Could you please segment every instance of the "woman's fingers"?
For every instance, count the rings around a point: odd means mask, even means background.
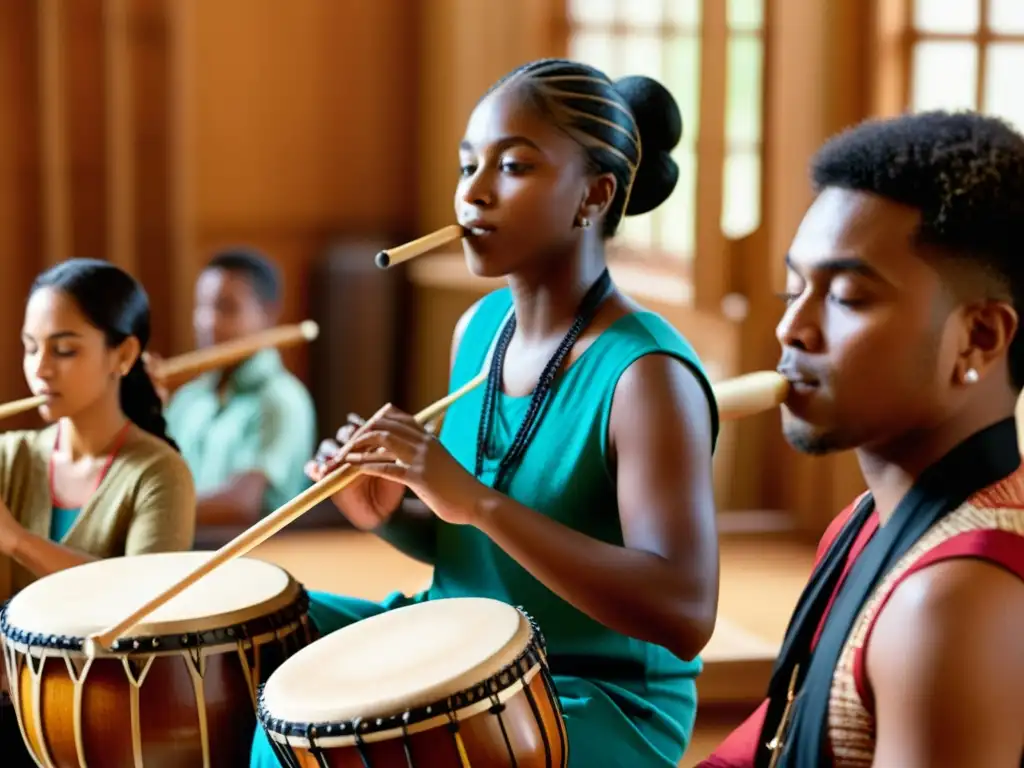
[[[307,462],[304,466],[304,474],[309,478],[315,482],[318,482],[323,476],[322,463],[315,459]]]
[[[336,439],[339,443],[344,444],[350,440],[358,428],[366,425],[366,421],[356,413],[349,413],[347,416],[347,423],[338,429],[336,435]]]
[[[307,476],[317,481],[346,461],[350,452],[356,451],[364,456],[373,455],[376,461],[400,461],[400,457],[411,453],[424,436],[433,434],[416,422],[413,417],[391,406],[384,407],[368,421],[355,413],[347,413],[347,422],[338,429],[333,439],[321,441],[314,459],[306,464],[305,471]]]
[[[337,461],[345,461],[351,453],[372,454],[383,451],[395,456],[408,458],[416,449],[416,443],[409,440],[406,436],[392,432],[375,429],[371,429],[345,445],[337,456]]]
[[[394,453],[382,448],[375,451],[361,452],[351,452],[346,455],[346,462],[356,465],[369,462],[376,463],[403,463]]]
[[[340,450],[341,446],[335,440],[329,439],[324,439],[319,445],[315,456],[315,460],[322,461],[336,455]]]
[[[411,443],[422,442],[427,434],[422,426],[414,421],[410,423],[399,420],[394,420],[386,415],[369,422],[369,431],[385,433],[396,435]]]

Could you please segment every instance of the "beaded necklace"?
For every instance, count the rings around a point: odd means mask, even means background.
[[[519,464],[526,449],[536,430],[542,408],[548,399],[555,377],[584,329],[592,322],[611,285],[610,273],[605,269],[580,302],[574,322],[543,370],[532,396],[526,415],[505,455],[501,458],[492,487],[501,490],[510,472]],[[477,441],[475,473],[478,478],[482,476],[485,451],[492,429],[498,393],[501,387],[505,356],[516,327],[516,320],[514,312],[502,329],[493,353],[483,401]]]

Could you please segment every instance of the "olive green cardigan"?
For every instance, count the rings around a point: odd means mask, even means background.
[[[192,548],[195,530],[196,496],[193,480],[185,462],[168,443],[140,429],[133,428],[95,493],[83,507],[79,516],[60,544],[100,558],[156,552],[183,551]],[[44,538],[49,538],[53,503],[50,492],[48,468],[57,428],[55,424],[38,431],[13,431],[0,434],[0,498],[24,528]],[[36,579],[34,575],[9,558],[0,555],[0,602],[5,601]]]

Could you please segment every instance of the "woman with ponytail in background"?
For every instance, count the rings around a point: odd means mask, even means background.
[[[339,493],[333,501],[357,527],[372,531],[405,553],[435,566],[432,586],[414,597],[395,594],[380,603],[312,592],[309,614],[321,635],[411,602],[467,596],[487,597],[522,607],[535,618],[547,641],[547,656],[564,712],[571,768],[675,768],[693,734],[701,651],[711,636],[717,613],[718,559],[711,467],[719,416],[710,383],[693,348],[667,321],[623,296],[609,278],[605,248],[624,216],[650,212],[670,197],[679,175],[670,153],[682,136],[681,114],[669,91],[649,77],[630,77],[614,82],[594,68],[571,61],[543,60],[524,65],[494,86],[475,108],[453,160],[461,169],[454,199],[455,215],[469,234],[463,240],[467,265],[476,275],[506,278],[508,286],[488,294],[467,311],[453,332],[450,390],[457,389],[487,367],[489,383],[464,396],[448,410],[438,439],[394,407],[372,422],[344,456],[370,476]],[[346,424],[307,470],[314,480],[337,465],[353,429]],[[252,755],[251,768],[279,766],[262,731]],[[401,504],[406,488],[417,494],[422,505]]]
[[[41,430],[0,432],[0,604],[37,579],[96,559],[153,552],[189,550],[192,545],[195,526],[195,492],[192,477],[176,446],[166,435],[161,403],[140,359],[151,334],[148,296],[131,276],[108,262],[75,258],[57,265],[38,276],[29,294],[22,331],[25,377],[32,392],[49,396],[39,412],[50,425]],[[8,693],[4,665],[0,663],[0,751],[8,768],[35,765],[25,749]]]
[[[174,443],[166,435],[161,403],[140,359],[151,334],[148,296],[134,278],[108,262],[76,258],[57,265],[38,276],[28,298],[22,332],[25,377],[33,393],[49,396],[39,412],[50,425],[41,430],[0,433],[0,600],[5,600],[38,578],[96,559],[153,552],[188,550],[194,541],[195,499],[193,480]]]

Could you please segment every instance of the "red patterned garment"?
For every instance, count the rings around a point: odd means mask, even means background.
[[[1003,480],[973,495],[967,502],[932,526],[883,579],[863,608],[844,647],[834,676],[829,709],[829,738],[836,768],[871,768],[875,746],[875,723],[872,694],[866,671],[866,653],[871,634],[879,616],[896,588],[914,573],[936,563],[958,558],[981,559],[1004,568],[1024,580],[1024,466]]]
[[[878,618],[895,589],[908,577],[924,568],[939,562],[960,558],[981,559],[1004,568],[1024,580],[1024,470],[1024,465],[1004,479],[974,494],[962,505],[933,525],[884,577],[865,604],[843,649],[832,683],[828,719],[828,733],[834,768],[871,768],[875,744],[875,725],[872,694],[866,671],[865,658],[872,631]],[[697,768],[753,768],[767,705],[767,700]],[[852,565],[878,529],[878,517],[872,513],[858,535],[833,596],[839,591]],[[834,520],[819,544],[816,563],[820,561],[863,498],[861,495]],[[827,608],[818,627],[818,635],[830,615]]]

